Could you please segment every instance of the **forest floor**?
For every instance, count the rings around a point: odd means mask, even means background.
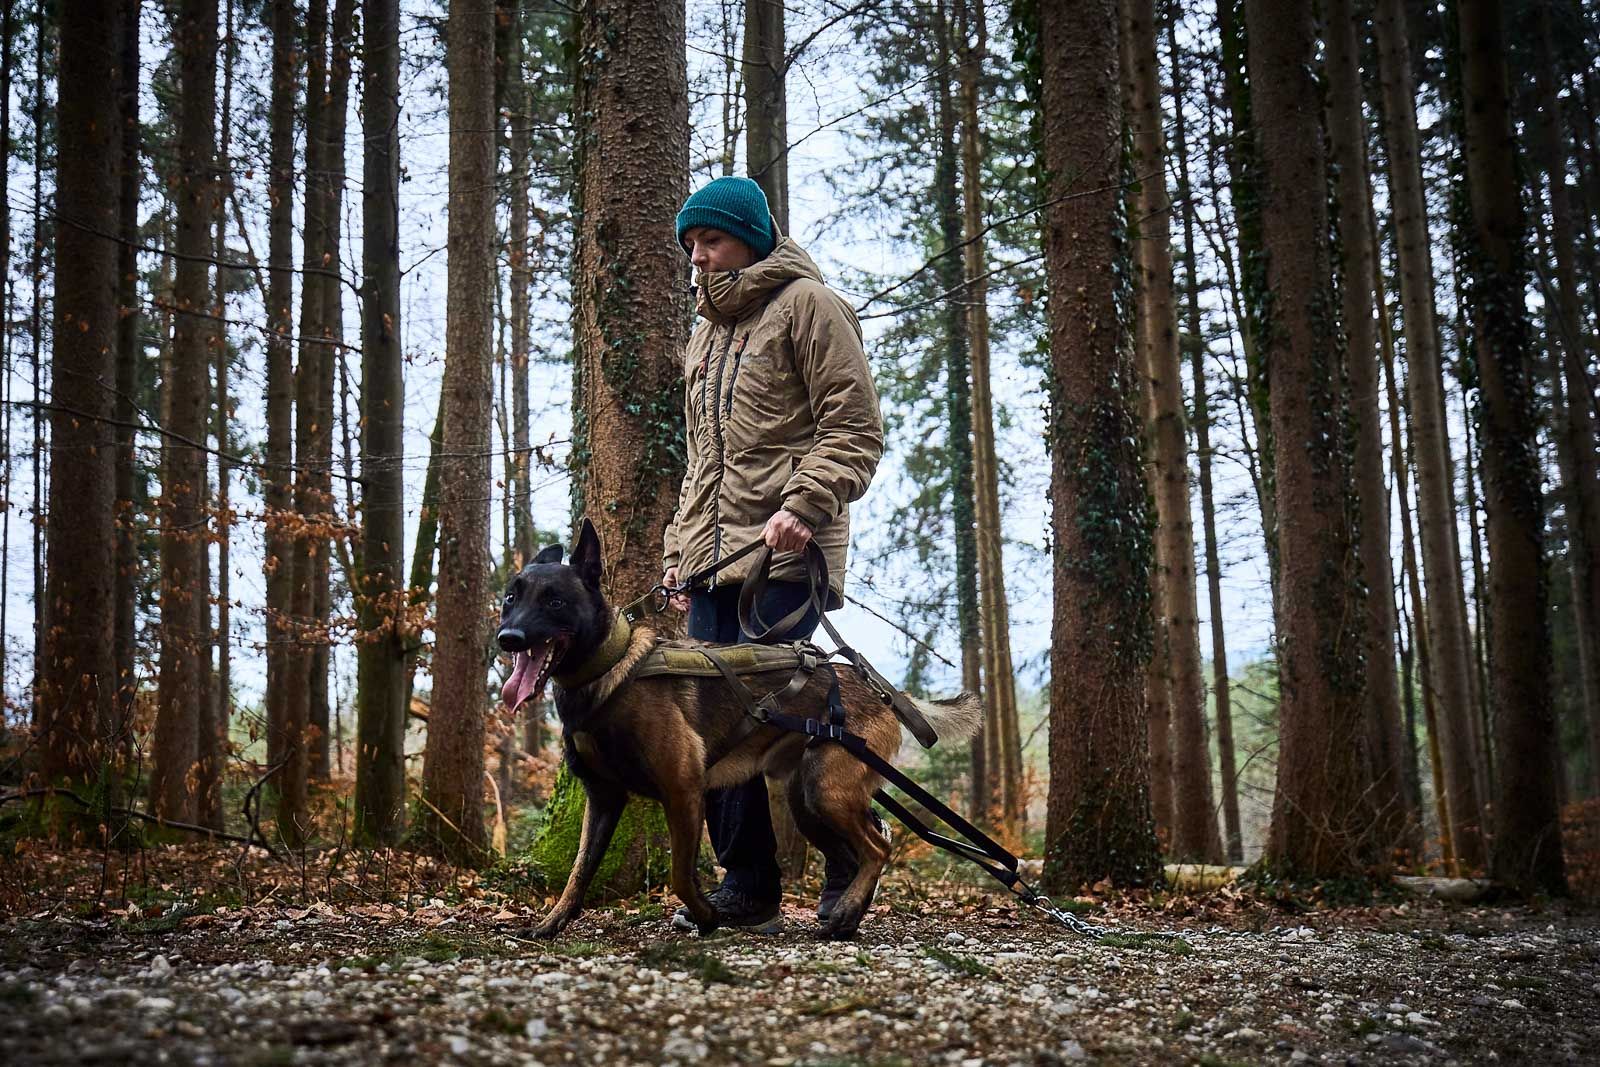
[[[1230,886],[1204,893],[1083,898],[1092,918],[1125,933],[1096,943],[1013,907],[1005,895],[937,877],[948,869],[928,860],[894,869],[854,942],[816,941],[811,898],[788,901],[784,934],[691,936],[670,929],[670,896],[588,911],[552,944],[522,938],[543,902],[402,854],[333,854],[297,866],[205,847],[157,847],[122,856],[24,849],[0,860],[0,1061],[10,1064],[523,1063],[955,1064],[1600,1063],[1600,912],[1575,905],[1452,905],[1396,895],[1336,909],[1304,897],[1269,899]],[[1181,931],[1181,942],[1137,936],[1161,927]]]

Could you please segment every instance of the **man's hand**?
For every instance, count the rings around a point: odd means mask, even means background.
[[[763,530],[763,541],[775,551],[800,552],[812,538],[813,533],[810,527],[797,516],[787,510],[780,510],[769,519]]]
[[[688,595],[678,594],[669,598],[669,604],[675,610],[686,613],[690,607],[690,601]],[[678,582],[678,567],[668,567],[663,576],[662,584],[669,588],[676,586]]]

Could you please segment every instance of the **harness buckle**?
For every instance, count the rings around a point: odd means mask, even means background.
[[[753,718],[760,722],[768,722],[772,713],[778,710],[775,706],[776,702],[771,694],[767,694],[754,702],[751,713]]]
[[[804,730],[807,735],[815,738],[838,741],[842,740],[844,732],[843,727],[834,723],[811,719],[806,719]]]

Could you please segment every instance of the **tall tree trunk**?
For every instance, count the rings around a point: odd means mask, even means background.
[[[523,62],[523,27],[520,14],[515,23],[514,50],[511,59],[512,69],[506,72],[510,128],[510,238],[509,259],[511,278],[510,309],[511,351],[512,486],[511,490],[516,558],[519,567],[533,558],[535,529],[531,506],[531,475],[529,373],[531,342],[531,290],[533,282],[530,242],[530,196],[532,97]]]
[[[361,430],[362,505],[362,564],[356,600],[363,637],[357,648],[357,733],[354,831],[358,842],[386,844],[398,841],[404,826],[404,745],[407,695],[404,569],[404,398],[401,337],[398,205],[400,171],[399,150],[399,0],[363,0],[363,260]]]
[[[118,94],[104,91],[107,74],[118,84],[115,64],[124,57],[120,35],[127,32],[123,10],[98,11],[86,4],[67,4],[61,10],[57,129],[56,268],[53,320],[52,455],[49,486],[47,600],[51,622],[38,667],[41,765],[47,780],[81,784],[93,781],[109,758],[117,678],[113,644],[113,580],[116,531],[114,505],[116,442],[112,429],[113,397],[104,385],[113,379],[118,323],[118,248],[108,236],[119,232],[117,168],[121,145]]]
[[[291,652],[291,605],[294,541],[288,530],[291,506],[292,410],[294,396],[292,334],[293,266],[294,137],[298,46],[295,39],[296,15],[293,0],[272,0],[268,17],[271,40],[271,89],[269,109],[268,272],[266,363],[266,444],[263,495],[266,586],[266,672],[267,766],[278,769],[269,782],[274,799],[288,781],[290,691],[297,685]]]
[[[1207,347],[1201,313],[1201,284],[1197,267],[1194,198],[1188,167],[1185,80],[1177,37],[1177,18],[1168,19],[1168,39],[1171,56],[1174,126],[1173,154],[1177,162],[1184,237],[1182,251],[1186,281],[1186,316],[1184,338],[1188,343],[1194,392],[1193,418],[1207,578],[1215,710],[1226,856],[1230,863],[1243,862],[1243,848],[1238,796],[1238,776],[1233,737],[1231,698],[1221,594],[1221,570],[1216,531],[1206,367]]]
[[[1221,49],[1224,96],[1231,116],[1231,135],[1222,141],[1230,179],[1230,194],[1235,210],[1241,278],[1234,282],[1231,254],[1223,259],[1238,296],[1240,336],[1245,358],[1250,416],[1255,429],[1260,466],[1257,488],[1275,617],[1281,600],[1278,504],[1274,487],[1276,475],[1275,451],[1270,414],[1268,364],[1263,350],[1265,274],[1265,256],[1260,213],[1260,161],[1255,139],[1252,99],[1247,71],[1246,29],[1240,15],[1245,0],[1217,0],[1217,21]]]
[[[118,232],[122,238],[117,250],[118,302],[114,411],[117,448],[115,480],[116,538],[112,596],[114,607],[113,651],[117,681],[113,726],[115,742],[125,754],[131,754],[136,676],[136,605],[140,565],[140,521],[136,512],[137,462],[134,447],[135,402],[142,353],[137,254],[138,212],[141,182],[141,133],[139,109],[140,0],[122,0],[122,16],[125,21],[119,65],[119,118],[121,126]],[[9,158],[9,99],[0,120],[6,131],[0,157]],[[2,63],[5,74],[0,94],[9,98],[9,36]],[[0,279],[9,276],[4,262],[9,253],[9,226],[0,256]],[[8,6],[4,16],[9,35],[11,13]],[[0,648],[4,648],[4,627],[0,625]]]
[[[306,820],[307,784],[311,766],[311,723],[312,619],[315,608],[315,538],[310,528],[319,509],[314,469],[314,440],[319,418],[317,404],[322,362],[326,357],[321,310],[329,221],[326,216],[327,0],[310,0],[303,35],[306,59],[305,128],[305,183],[298,355],[294,379],[294,534],[290,556],[289,614],[291,629],[287,658],[284,767],[277,816],[279,834],[293,847],[301,843],[310,829]]]
[[[1538,6],[1538,52],[1535,63],[1540,108],[1539,141],[1551,215],[1551,241],[1555,255],[1555,337],[1561,358],[1550,363],[1553,391],[1568,397],[1560,424],[1553,427],[1563,468],[1563,488],[1568,530],[1568,559],[1580,669],[1581,694],[1588,731],[1590,775],[1594,790],[1600,793],[1600,473],[1596,469],[1596,440],[1591,405],[1585,401],[1593,394],[1585,369],[1589,331],[1577,285],[1576,222],[1567,184],[1567,151],[1555,76],[1563,70],[1556,62],[1549,5]]]
[[[978,571],[973,484],[973,450],[968,318],[962,300],[946,300],[941,311],[945,357],[946,451],[950,469],[951,507],[955,563],[956,618],[961,654],[962,687],[965,691],[980,695],[984,678],[978,595]],[[950,24],[948,0],[937,0],[933,14],[938,59],[933,79],[933,105],[939,126],[932,195],[938,214],[941,253],[936,266],[939,287],[947,293],[958,289],[962,281],[962,263],[956,252],[962,241],[962,208],[958,186],[955,101],[952,93],[953,39],[956,31]],[[973,742],[973,812],[984,823],[991,818],[992,796],[1000,776],[988,773],[1000,755],[989,739],[997,734],[997,720],[988,719]]]
[[[153,813],[176,820],[194,821],[197,809],[191,779],[199,752],[200,651],[208,636],[197,625],[208,592],[202,585],[205,519],[200,491],[205,469],[205,456],[195,444],[206,436],[206,401],[210,348],[215,332],[206,312],[210,305],[209,262],[213,253],[211,225],[215,170],[215,84],[218,8],[216,0],[182,0],[175,38],[180,60],[179,145],[174,336],[171,376],[163,382],[170,408],[163,488],[165,520],[161,537],[161,661],[150,799]]]
[[[431,598],[434,581],[434,567],[439,528],[439,488],[445,409],[445,395],[441,392],[433,428],[429,436],[430,448],[418,516],[414,552],[407,585],[407,602],[405,688],[405,706],[408,716],[415,687],[415,673],[420,660],[420,635],[416,620],[425,613],[426,606]]]
[[[482,862],[486,845],[483,810],[486,679],[488,661],[489,455],[494,268],[494,9],[453,0],[449,10],[447,60],[449,87],[449,244],[452,251],[448,272],[444,404],[449,412],[443,435],[440,492],[441,531],[433,695],[424,761],[422,830],[445,854],[463,862]]]
[[[13,492],[11,434],[14,422],[12,415],[12,330],[8,327],[0,330],[0,367],[5,377],[0,383],[0,467],[8,496]],[[0,158],[11,159],[10,116],[11,74],[15,35],[14,8],[8,4],[0,7]],[[0,167],[0,316],[9,324],[12,312],[11,301],[13,290],[9,268],[13,230],[9,191],[9,166]],[[10,520],[12,507],[0,511],[0,694],[4,693],[9,673],[8,630]],[[138,36],[124,33],[122,96],[127,100],[126,69],[127,41]],[[120,656],[117,660],[119,687],[123,678]],[[0,739],[4,739],[8,730],[0,721]],[[119,529],[119,554],[123,539]],[[119,691],[119,713],[123,703]]]
[[[576,512],[594,520],[604,546],[608,596],[631,595],[659,581],[658,547],[675,506],[683,467],[681,353],[686,338],[685,265],[672,237],[672,220],[687,194],[687,102],[683,6],[664,0],[588,0],[579,17],[580,70],[575,113],[585,118],[577,135],[583,149],[576,190],[579,223],[574,250],[574,322],[577,345],[574,404],[579,423],[574,480]]]
[[[231,717],[230,596],[230,547],[231,529],[228,425],[232,422],[228,375],[231,351],[226,331],[226,277],[218,267],[214,289],[215,341],[214,350],[215,400],[212,413],[217,452],[215,502],[217,556],[216,583],[215,669],[209,688],[209,721],[203,724],[200,741],[200,778],[197,819],[202,825],[224,829],[222,786],[228,752],[228,730]],[[218,260],[226,259],[226,205],[231,194],[231,141],[232,97],[235,49],[233,0],[225,0],[223,15],[221,52],[223,81],[218,144],[218,185],[214,194],[214,244]],[[209,605],[203,610],[209,625]],[[209,564],[209,548],[205,552]]]
[[[1049,287],[1051,371],[1049,380],[1054,598],[1051,651],[1050,779],[1046,833],[1046,881],[1054,887],[1075,887],[1108,879],[1119,885],[1148,885],[1162,877],[1151,819],[1142,674],[1149,651],[1148,582],[1151,522],[1140,466],[1129,295],[1124,287],[1128,252],[1121,184],[1126,174],[1118,83],[1118,26],[1115,0],[1076,0],[1037,5],[1043,162],[1048,178],[1044,238]]]
[[[30,344],[31,398],[37,401],[42,395],[43,284],[47,249],[51,243],[46,230],[42,179],[47,151],[45,101],[45,56],[52,46],[52,23],[47,17],[45,0],[37,0],[34,12],[35,30],[33,104],[32,110],[33,140],[32,194]],[[45,412],[36,406],[32,413],[32,550],[33,580],[31,586],[34,622],[33,659],[35,678],[31,713],[34,726],[41,727],[39,670],[44,660],[48,600],[44,566],[44,553],[46,476],[43,467],[46,448]]]
[[[317,366],[315,421],[310,438],[311,493],[320,528],[312,539],[312,624],[314,636],[310,650],[309,776],[326,782],[330,771],[331,711],[329,695],[331,591],[331,546],[327,531],[337,519],[332,488],[332,458],[335,378],[344,361],[342,246],[343,193],[346,175],[345,140],[356,0],[337,0],[333,10],[329,56],[323,158],[326,171],[321,187],[325,200],[320,217],[325,227],[321,261],[318,335],[323,339]]]
[[[783,0],[744,0],[745,22],[742,63],[746,108],[746,149],[748,172],[765,193],[773,216],[782,232],[787,233],[789,228],[787,164],[788,153],[786,96],[785,11]]]
[[[1340,232],[1342,317],[1347,337],[1346,365],[1356,430],[1352,463],[1362,526],[1359,558],[1367,595],[1363,638],[1367,671],[1367,736],[1373,804],[1378,820],[1376,831],[1381,846],[1416,853],[1420,844],[1415,813],[1411,812],[1404,786],[1402,723],[1394,641],[1396,627],[1385,463],[1379,407],[1373,283],[1375,268],[1374,234],[1369,224],[1371,193],[1368,172],[1356,24],[1352,0],[1327,0],[1326,25],[1329,142],[1337,174],[1338,224]]]
[[[1003,542],[991,384],[986,243],[984,239],[983,148],[979,112],[980,83],[987,51],[987,24],[982,3],[956,0],[959,57],[965,298],[972,373],[972,420],[980,609],[979,615],[986,713],[1000,748],[1002,826],[1014,840],[1019,836],[1026,809],[1016,691],[1009,633],[1009,612],[1003,568]]]
[[[1360,630],[1364,607],[1359,581],[1354,491],[1345,435],[1346,397],[1332,278],[1323,122],[1314,65],[1316,29],[1311,0],[1286,5],[1248,0],[1250,86],[1261,181],[1258,187],[1266,262],[1262,348],[1273,370],[1270,403],[1275,451],[1280,560],[1280,732],[1278,774],[1265,861],[1283,873],[1312,878],[1364,876],[1373,857]]]
[[[1198,628],[1193,529],[1188,480],[1189,462],[1173,286],[1171,242],[1171,203],[1166,186],[1166,153],[1157,62],[1155,0],[1123,0],[1131,71],[1133,113],[1129,117],[1134,146],[1140,237],[1137,259],[1144,361],[1150,375],[1150,440],[1153,445],[1157,526],[1156,555],[1161,599],[1156,607],[1167,638],[1173,735],[1173,855],[1180,860],[1219,862],[1223,856],[1212,794]]]
[[[1496,0],[1462,0],[1458,5],[1464,146],[1472,225],[1472,322],[1479,373],[1492,624],[1491,651],[1496,742],[1501,755],[1491,869],[1497,878],[1522,889],[1564,893],[1566,885],[1558,816],[1556,726],[1550,690],[1550,654],[1538,446],[1523,285],[1524,234],[1505,62],[1503,11]]]
[[[1461,862],[1474,869],[1486,861],[1474,757],[1469,645],[1453,499],[1451,447],[1444,418],[1443,388],[1427,215],[1422,178],[1412,72],[1404,0],[1376,0],[1375,21],[1389,181],[1400,270],[1400,295],[1404,318],[1412,442],[1417,464],[1418,514],[1427,597],[1425,610],[1432,674],[1428,680],[1434,692],[1455,848]]]

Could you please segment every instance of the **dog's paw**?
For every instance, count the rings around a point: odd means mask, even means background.
[[[717,922],[713,921],[709,923],[697,923],[696,926],[697,933],[700,938],[709,938],[716,934],[720,927]]]
[[[847,918],[836,912],[817,930],[816,935],[819,939],[837,941],[854,939],[858,933],[859,918]]]

